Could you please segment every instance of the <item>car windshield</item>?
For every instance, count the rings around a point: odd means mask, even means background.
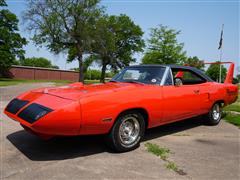
[[[165,71],[165,67],[158,66],[154,67],[134,66],[136,67],[128,67],[126,68],[117,75],[116,76],[112,78],[111,82],[118,82],[135,83],[154,84],[160,84],[161,81],[164,73]]]

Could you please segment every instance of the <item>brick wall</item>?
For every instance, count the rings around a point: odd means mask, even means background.
[[[11,67],[10,72],[11,77],[17,79],[21,79],[40,80],[63,80],[78,81],[79,73],[74,71],[66,70],[62,70],[46,68],[33,67],[23,66],[15,66],[15,65]]]

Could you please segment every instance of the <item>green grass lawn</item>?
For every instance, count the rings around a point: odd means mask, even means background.
[[[0,78],[0,87],[3,86],[8,86],[20,84],[25,83],[35,83],[48,82],[55,83],[56,86],[64,85],[69,84],[74,82],[67,80],[34,80],[18,79],[14,79],[4,78]],[[98,83],[101,81],[97,80],[85,80],[85,84],[89,84]]]
[[[49,82],[55,83],[57,85],[72,83],[72,81],[66,80],[34,80],[18,79],[14,79],[4,78],[0,78],[0,86],[7,86],[20,84],[25,83],[34,83]]]
[[[235,103],[225,107],[224,110],[227,111],[231,111],[240,112],[240,102],[235,102]]]
[[[91,84],[100,83],[100,81],[98,80],[84,80],[84,83],[87,84]]]
[[[224,118],[226,121],[239,127],[240,129],[240,114],[236,114],[229,112],[227,112],[226,116]]]

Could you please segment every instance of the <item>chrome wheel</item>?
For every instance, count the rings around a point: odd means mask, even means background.
[[[137,148],[140,144],[141,139],[144,135],[145,129],[145,120],[143,116],[139,111],[135,110],[130,110],[120,114],[118,118],[116,120],[111,130],[111,131],[107,136],[107,144],[113,149],[118,152],[126,152]]]
[[[119,131],[119,137],[121,142],[123,146],[127,147],[132,146],[136,144],[140,138],[139,133],[140,135],[140,126],[139,122],[136,117],[132,116],[129,116],[124,119],[123,120],[120,126]]]
[[[212,116],[215,121],[219,121],[221,116],[221,112],[220,105],[219,104],[215,104],[212,110]]]

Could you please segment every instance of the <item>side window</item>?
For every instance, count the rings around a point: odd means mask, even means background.
[[[189,85],[194,84],[200,84],[206,82],[206,80],[200,77],[196,74],[193,72],[189,71],[185,71],[183,77],[182,82],[183,80],[183,84]]]
[[[182,69],[174,69],[173,72],[173,77],[176,78],[180,78],[182,80],[182,84],[185,85],[199,84],[204,83],[207,81],[202,77],[190,70]]]
[[[199,77],[192,73],[188,71],[186,71],[185,73],[184,71],[183,80],[184,81],[200,81],[201,79]]]

